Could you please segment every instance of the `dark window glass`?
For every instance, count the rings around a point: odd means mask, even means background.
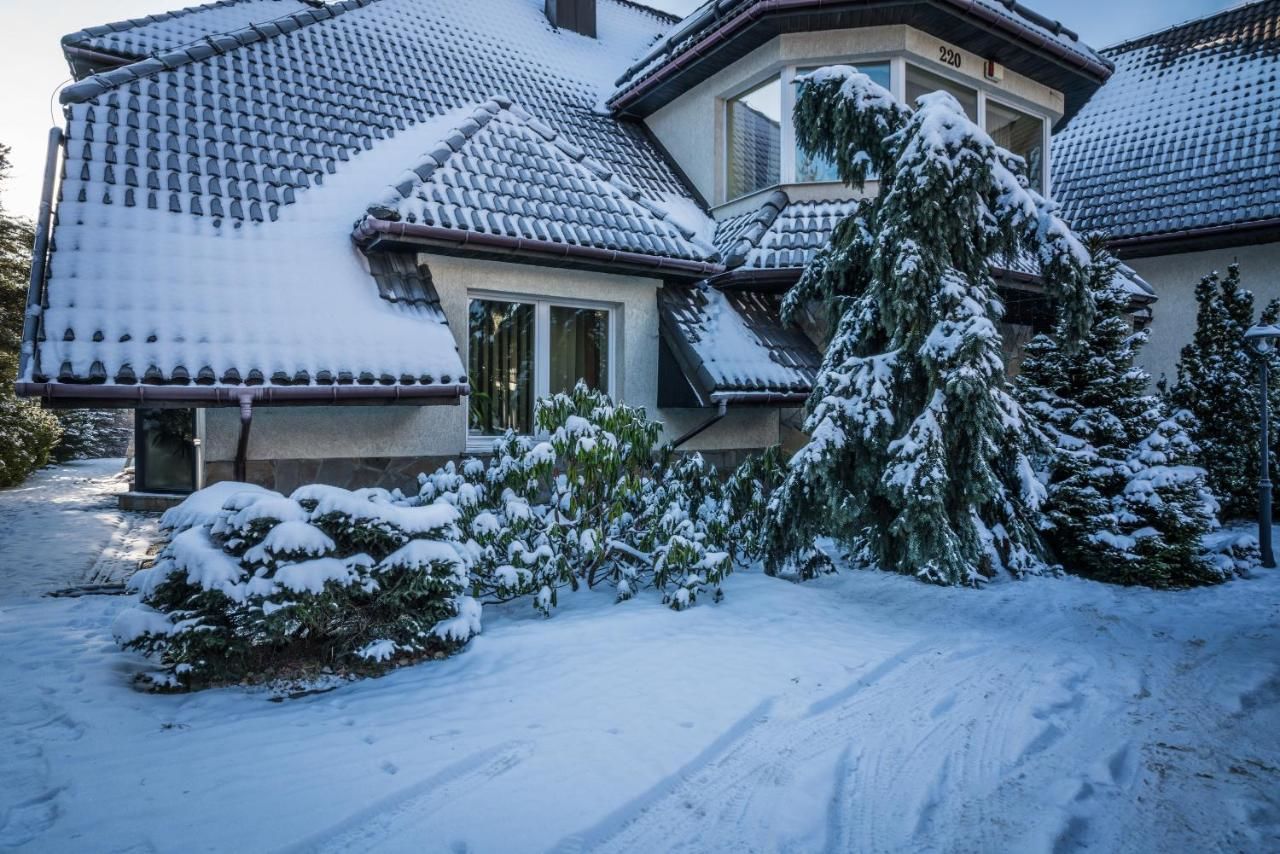
[[[568,392],[580,378],[591,388],[609,392],[608,384],[609,324],[608,311],[601,309],[584,309],[554,306],[550,310],[550,393]]]
[[[522,434],[532,434],[534,383],[534,308],[533,304],[477,300],[470,304],[468,357],[471,392],[469,403],[469,429],[472,434],[489,436],[500,435],[510,428]]]
[[[135,441],[135,483],[137,490],[145,492],[182,493],[194,491],[195,486],[196,450],[195,411],[191,409],[139,409],[136,414]]]

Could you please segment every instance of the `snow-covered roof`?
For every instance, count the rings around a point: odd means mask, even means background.
[[[1056,87],[1067,95],[1067,112],[1071,113],[1110,72],[1110,64],[1069,29],[1014,0],[927,0],[885,3],[874,0],[833,4],[828,0],[707,0],[619,77],[609,103],[617,109],[641,109],[642,113],[669,99],[682,86],[676,86],[646,108],[638,105],[656,88],[700,65],[707,66],[692,81],[700,80],[779,33],[905,23],[924,29]]]
[[[1261,0],[1127,42],[1104,52],[1117,65],[1113,77],[1053,140],[1054,193],[1063,204],[1066,217],[1077,229],[1104,230],[1120,242],[1238,229],[1280,218],[1280,94],[1280,0]]]
[[[306,13],[325,4],[320,0],[219,0],[209,3],[88,28],[64,36],[63,47],[84,48],[122,58],[139,59],[158,52],[172,50],[212,35],[233,32],[299,13]]]
[[[605,165],[527,111],[504,97],[484,103],[404,172],[368,210],[372,216],[384,220],[471,230],[523,239],[568,244],[690,260],[709,260],[717,254],[714,246],[701,243],[693,231],[683,229],[659,204],[650,200]]]
[[[660,317],[664,332],[686,378],[695,385],[704,403],[726,396],[748,396],[766,399],[776,396],[802,398],[810,391],[822,358],[812,340],[801,329],[780,323],[780,293],[737,289],[722,290],[709,286],[668,285],[659,292]]]
[[[435,215],[462,234],[545,232],[550,241],[677,258],[708,258],[712,249],[662,213],[692,195],[642,129],[598,109],[619,71],[655,41],[671,20],[630,2],[600,0],[597,39],[552,28],[539,0],[342,0],[171,49],[153,33],[154,56],[79,81],[62,92],[67,114],[66,156],[33,380],[72,383],[235,386],[252,382],[283,386],[323,382],[386,385],[457,383],[464,375],[451,333],[439,318],[387,297],[352,240],[352,224],[424,157],[463,137],[446,162],[416,177],[402,214]],[[510,102],[485,128],[472,128],[478,107]],[[207,7],[187,19],[245,11],[248,1]],[[134,36],[185,19],[178,15],[139,25]],[[537,205],[556,203],[551,230]],[[627,227],[601,228],[605,213]]]

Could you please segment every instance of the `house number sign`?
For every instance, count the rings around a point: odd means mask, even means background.
[[[944,64],[957,69],[962,68],[962,56],[959,51],[944,45],[939,47],[939,61]]]

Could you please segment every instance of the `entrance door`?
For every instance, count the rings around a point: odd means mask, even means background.
[[[169,493],[190,493],[199,487],[201,458],[198,424],[198,409],[138,409],[135,420],[135,490],[142,492]]]

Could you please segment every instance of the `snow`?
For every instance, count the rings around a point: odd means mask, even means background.
[[[722,292],[714,287],[707,287],[702,292],[706,302],[698,350],[707,368],[720,384],[733,387],[754,386],[791,388],[796,384],[798,371],[770,358],[770,351],[750,329]]]
[[[485,631],[457,656],[279,703],[267,691],[231,688],[177,696],[144,695],[129,685],[145,661],[116,647],[110,625],[129,597],[34,599],[6,587],[0,594],[0,739],[6,746],[0,785],[0,846],[32,851],[137,850],[746,852],[750,851],[1260,851],[1280,848],[1280,571],[1260,571],[1252,578],[1179,594],[1110,587],[1070,577],[994,583],[980,591],[929,586],[891,574],[847,572],[802,586],[748,572],[730,577],[724,602],[673,613],[648,592],[615,607],[613,590],[564,595],[553,619],[534,617],[526,602],[486,607]],[[0,548],[6,574],[16,556],[47,577],[51,557],[102,548],[111,541],[92,514],[69,509],[98,501],[100,487],[73,466],[42,474],[38,483],[64,507],[56,539],[38,512],[7,527]],[[0,491],[0,519],[20,520],[33,502],[19,490]]]
[[[160,523],[162,528],[180,531],[206,524],[212,521],[230,499],[245,496],[268,495],[270,491],[255,485],[227,481],[218,483],[190,495],[176,506],[164,512]]]

